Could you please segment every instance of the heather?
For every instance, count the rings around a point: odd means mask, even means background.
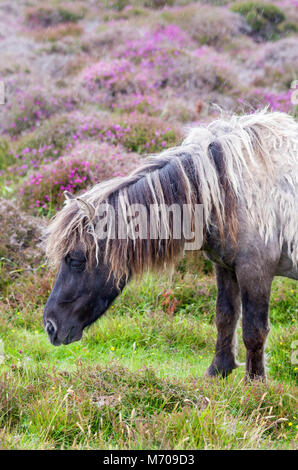
[[[40,123],[61,110],[71,110],[73,106],[73,102],[71,96],[64,96],[59,92],[55,95],[48,96],[49,90],[41,91],[38,86],[37,89],[33,89],[28,93],[19,89],[15,90],[15,99],[12,105],[7,104],[6,115],[7,124],[6,133],[12,137],[16,137],[26,130],[34,130]]]
[[[75,193],[106,179],[118,176],[123,176],[133,169],[136,164],[137,160],[136,156],[132,153],[127,154],[123,148],[105,143],[99,145],[95,140],[74,145],[70,154],[66,156],[61,156],[55,159],[52,163],[45,166],[40,166],[38,170],[31,172],[21,189],[22,205],[36,214],[43,215],[52,215],[63,205],[64,199],[64,191]],[[33,205],[31,201],[35,201]]]
[[[0,79],[5,85],[5,102],[0,108],[0,448],[13,449],[294,449],[297,430],[297,366],[293,362],[293,345],[297,338],[297,286],[293,280],[278,278],[274,280],[271,301],[271,328],[267,348],[268,383],[249,384],[244,382],[244,366],[226,380],[205,381],[203,375],[213,356],[216,335],[215,316],[216,287],[213,266],[202,256],[181,261],[173,275],[146,275],[142,282],[132,282],[104,317],[87,330],[81,342],[55,348],[49,343],[42,325],[42,313],[55,278],[45,259],[43,243],[44,230],[49,220],[64,204],[64,190],[76,195],[106,179],[128,174],[149,154],[155,154],[180,143],[187,129],[199,123],[205,125],[225,112],[241,114],[265,107],[298,116],[293,97],[298,68],[298,5],[296,0],[231,1],[227,0],[127,0],[81,1],[1,0],[0,5]],[[239,360],[245,362],[245,352],[239,328]]]

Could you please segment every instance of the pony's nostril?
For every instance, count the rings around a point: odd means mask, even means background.
[[[46,330],[49,335],[50,336],[52,337],[55,333],[56,332],[56,328],[54,324],[49,320],[48,320],[46,324]]]

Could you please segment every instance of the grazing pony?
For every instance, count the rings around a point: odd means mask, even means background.
[[[58,275],[44,311],[44,326],[53,345],[67,344],[80,339],[84,328],[102,315],[131,278],[149,269],[164,269],[166,265],[173,265],[183,254],[186,243],[185,236],[173,237],[173,220],[165,215],[164,206],[189,207],[193,223],[193,208],[200,203],[203,208],[200,230],[202,234],[200,248],[215,264],[218,290],[216,312],[217,339],[214,358],[206,373],[210,377],[220,374],[226,377],[237,365],[235,354],[236,343],[235,332],[242,311],[243,338],[246,349],[246,373],[249,378],[265,378],[264,349],[269,329],[268,311],[272,279],[277,275],[298,279],[298,126],[292,117],[283,113],[263,111],[253,114],[216,120],[206,127],[193,127],[180,146],[166,150],[159,155],[146,159],[142,165],[128,176],[114,179],[98,184],[78,198],[68,198],[64,207],[54,218],[47,231],[47,254],[50,260],[59,267]],[[106,237],[99,237],[96,228],[103,215],[99,210],[103,204],[114,209],[116,214],[129,228],[133,218],[127,215],[130,205],[141,204],[149,216],[149,208],[155,207],[154,224],[165,229],[167,236],[162,238],[131,236],[128,230],[123,237],[112,236],[115,230],[108,228],[111,224],[106,212]]]

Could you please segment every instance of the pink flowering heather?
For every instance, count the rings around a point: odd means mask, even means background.
[[[44,93],[41,89],[37,88],[30,91],[17,90],[14,97],[14,101],[4,106],[6,107],[7,121],[6,132],[11,136],[17,136],[27,130],[34,130],[40,123],[59,111],[64,110],[69,111],[74,108],[74,101],[70,94],[69,96],[57,92],[54,97],[49,90]]]
[[[291,100],[292,90],[285,92],[278,92],[280,93],[270,91],[263,89],[255,89],[254,94],[261,99],[259,106],[261,109],[264,105],[268,105],[272,111],[278,111],[289,112],[293,107]]]
[[[161,150],[166,147],[177,144],[181,136],[179,131],[176,126],[170,125],[158,118],[137,113],[132,113],[129,115],[124,114],[119,117],[112,119],[104,119],[100,120],[95,118],[87,119],[79,124],[77,133],[81,139],[91,136],[102,142],[107,142],[114,145],[122,145],[126,150],[141,153],[154,153]]]
[[[121,148],[104,143],[99,145],[97,142],[85,142],[77,144],[71,153],[67,156],[62,156],[50,165],[32,173],[30,175],[22,186],[20,190],[24,206],[29,209],[34,213],[50,213],[62,205],[64,200],[63,191],[67,190],[71,193],[76,193],[108,178],[119,176],[123,176],[137,165],[138,157],[132,153],[128,155]]]
[[[119,97],[136,95],[140,97],[142,101],[146,100],[148,106],[149,102],[148,97],[152,94],[152,100],[156,100],[156,91],[165,86],[167,81],[169,72],[175,61],[175,57],[181,53],[181,50],[186,43],[188,38],[186,34],[176,25],[169,25],[165,27],[160,27],[151,32],[147,32],[140,38],[136,40],[129,40],[122,46],[118,50],[114,59],[104,59],[86,68],[83,73],[83,79],[84,83],[92,94],[94,100],[113,108],[122,107],[117,104]],[[133,105],[134,98],[131,99],[130,109],[138,109],[138,103]],[[124,105],[124,109],[128,107]]]
[[[164,27],[158,27],[152,32],[147,32],[138,40],[127,41],[125,45],[125,49],[119,53],[125,57],[134,59],[136,62],[146,66],[150,66],[150,61],[147,59],[155,59],[154,63],[151,61],[151,66],[156,65],[154,64],[160,65],[169,60],[171,53],[176,51],[179,52],[179,49],[184,47],[189,40],[189,38],[185,32],[180,29],[177,25],[168,25]]]
[[[88,185],[92,184],[92,175],[90,171],[90,162],[77,159],[66,159],[62,157],[57,160],[53,166],[47,167],[38,172],[31,175],[21,189],[21,193],[23,197],[23,205],[38,214],[41,210],[45,212],[53,210],[57,205],[61,205],[63,198],[63,191],[67,190],[71,192],[82,189]]]
[[[161,112],[162,104],[158,94],[151,90],[151,94],[143,93],[133,93],[130,95],[124,95],[120,96],[116,103],[112,103],[112,109],[127,113],[130,112],[135,112],[145,114],[152,116],[158,116]]]

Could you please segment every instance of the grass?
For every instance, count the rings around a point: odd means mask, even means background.
[[[40,266],[32,276],[16,278],[2,293],[0,331],[3,349],[0,381],[1,405],[0,424],[0,447],[7,449],[13,448],[122,449],[202,449],[293,448],[298,424],[295,414],[297,405],[297,390],[295,383],[297,368],[291,361],[291,344],[297,336],[294,321],[297,314],[297,294],[294,281],[277,278],[273,285],[271,331],[267,348],[269,380],[267,384],[244,382],[244,369],[240,367],[225,381],[219,378],[210,382],[203,380],[203,373],[212,360],[216,336],[214,323],[215,291],[213,275],[200,275],[177,272],[172,280],[146,275],[143,282],[130,284],[106,315],[85,333],[81,342],[55,348],[49,342],[42,328],[42,310],[53,280]],[[239,360],[246,360],[239,330]]]
[[[12,164],[14,160],[11,154],[10,153],[9,145],[6,139],[1,138],[0,141],[0,173],[1,171],[1,170],[5,170],[8,166]]]

